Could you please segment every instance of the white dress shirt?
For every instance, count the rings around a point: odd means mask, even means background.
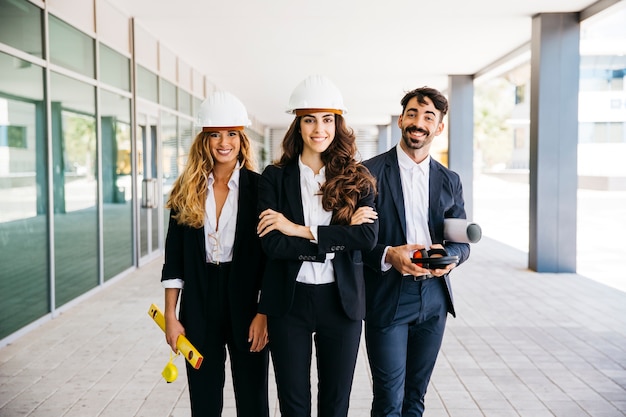
[[[218,221],[217,220],[217,212],[215,200],[215,195],[213,187],[215,179],[212,171],[209,175],[207,195],[205,205],[204,233],[205,241],[205,259],[207,263],[219,263],[232,261],[236,227],[236,222],[238,210],[238,203],[240,168],[239,162],[238,162],[228,182],[229,191]],[[170,279],[163,281],[163,288],[183,288],[185,282],[181,279]]]
[[[430,154],[425,160],[418,164],[413,161],[398,144],[396,148],[398,159],[405,210],[406,232],[406,240],[408,244],[422,244],[428,249],[432,244],[428,224],[429,202],[429,194]],[[388,247],[384,251],[381,263],[381,267],[383,271],[389,270],[392,266],[384,261],[387,253]]]
[[[314,242],[317,242],[317,225],[330,225],[332,215],[332,211],[325,211],[322,206],[322,195],[320,191],[321,186],[325,183],[325,168],[324,166],[316,176],[311,169],[303,163],[299,157],[300,182],[302,198],[302,203],[304,215],[304,225],[309,227],[314,237]],[[331,260],[333,256],[327,256],[325,263],[304,261],[296,278],[297,282],[312,284],[321,284],[335,282],[334,269]]]

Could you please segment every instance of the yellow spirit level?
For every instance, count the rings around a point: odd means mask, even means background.
[[[191,364],[194,369],[199,369],[203,360],[203,356],[198,351],[184,335],[180,335],[177,340],[176,345],[177,349],[182,353],[187,361]],[[151,304],[148,314],[165,333],[165,320],[164,316],[160,310],[155,304]]]

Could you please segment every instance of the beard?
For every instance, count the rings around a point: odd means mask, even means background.
[[[430,131],[426,129],[413,126],[409,126],[402,129],[402,139],[407,147],[410,149],[421,149],[432,141],[433,137]],[[424,136],[424,138],[419,140],[415,140],[411,138],[411,133],[422,133]]]

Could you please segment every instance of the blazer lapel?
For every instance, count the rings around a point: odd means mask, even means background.
[[[284,196],[290,213],[293,217],[292,222],[299,224],[304,224],[304,215],[302,203],[302,197],[300,183],[300,174],[297,162],[289,164],[285,167],[284,182]]]
[[[431,157],[430,165],[429,188],[429,220],[428,218],[429,231],[432,239],[434,240],[436,235],[433,226],[436,223],[435,216],[441,216],[439,205],[443,181],[443,177],[439,168],[439,167]]]
[[[397,150],[394,146],[388,153],[386,160],[386,166],[385,185],[386,189],[390,191],[392,196],[392,200],[402,229],[402,234],[406,239],[406,224],[404,200],[397,154]]]

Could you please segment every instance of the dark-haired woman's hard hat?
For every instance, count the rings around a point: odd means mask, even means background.
[[[344,104],[342,95],[338,88],[326,77],[318,75],[312,75],[303,80],[293,91],[290,98],[287,113],[296,114],[298,110],[306,110],[331,111],[337,114],[343,114],[347,112]]]

